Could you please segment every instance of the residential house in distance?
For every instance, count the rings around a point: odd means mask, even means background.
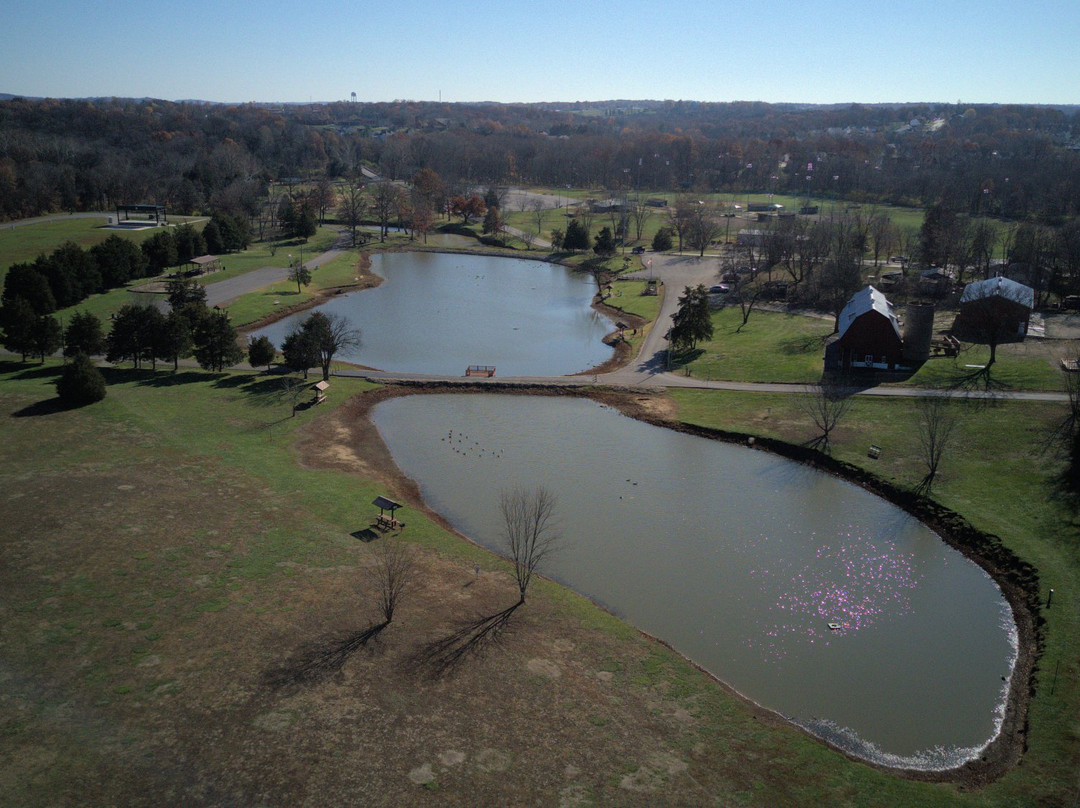
[[[899,321],[885,295],[871,285],[851,296],[840,315],[838,332],[827,344],[825,350],[825,370],[869,369],[882,370],[894,370],[905,367],[903,353],[903,339]]]

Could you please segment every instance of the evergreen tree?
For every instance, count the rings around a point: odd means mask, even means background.
[[[563,249],[572,251],[585,250],[589,249],[589,235],[588,231],[578,219],[571,219],[567,226],[562,243]]]
[[[666,335],[674,351],[693,350],[699,341],[705,341],[712,338],[713,330],[708,302],[708,293],[703,284],[696,287],[685,287],[683,295],[679,299],[679,307],[672,319],[673,324]]]
[[[57,305],[46,277],[35,264],[23,263],[11,265],[5,277],[2,300],[6,304],[20,297],[36,314],[47,314],[56,310]]]
[[[45,357],[60,349],[63,345],[63,330],[58,320],[50,315],[41,315],[36,320],[31,333],[33,352],[40,357],[41,363],[44,363]]]
[[[147,260],[147,274],[152,276],[160,274],[168,268],[176,266],[178,262],[176,246],[171,232],[167,230],[160,230],[142,243],[142,250]]]
[[[237,343],[237,333],[224,312],[212,311],[196,327],[193,334],[195,358],[202,368],[219,372],[240,361],[244,355],[243,351]]]
[[[80,353],[92,356],[103,353],[105,348],[105,337],[101,320],[92,313],[79,311],[73,314],[64,333],[64,356],[73,357]]]
[[[193,341],[189,319],[190,310],[195,307],[188,307],[183,309],[171,311],[160,325],[160,331],[154,341],[156,357],[164,361],[172,361],[174,371],[178,370],[178,363],[179,359],[190,355],[193,347]]]
[[[594,246],[593,250],[598,256],[607,257],[615,254],[616,250],[615,244],[611,229],[605,225],[594,238]]]
[[[299,372],[303,372],[305,380],[308,376],[309,370],[319,364],[318,348],[311,334],[301,329],[297,329],[288,334],[282,344],[282,354],[283,360],[289,369]]]
[[[39,316],[28,302],[20,296],[6,301],[0,311],[0,342],[7,350],[21,354],[23,362],[34,350],[34,329]]]
[[[652,249],[657,252],[663,252],[671,250],[674,245],[673,235],[671,229],[666,227],[662,227],[655,233],[652,243]]]
[[[250,338],[248,346],[248,361],[252,368],[265,365],[268,371],[277,354],[276,348],[266,335],[255,338]]]
[[[60,377],[56,383],[57,393],[61,401],[68,406],[82,406],[102,400],[106,394],[106,385],[103,375],[86,354],[80,353],[75,355],[73,361],[64,367]]]
[[[218,255],[226,252],[221,231],[219,226],[216,220],[212,219],[205,226],[202,234],[208,254]]]
[[[114,288],[145,275],[148,264],[146,254],[133,242],[116,234],[112,234],[102,242],[90,248],[90,255],[95,261],[101,274],[103,285],[107,288]]]

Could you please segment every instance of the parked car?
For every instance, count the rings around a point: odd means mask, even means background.
[[[632,254],[639,255],[645,253],[645,247],[640,245],[632,248]]]
[[[730,287],[726,284],[717,284],[719,285],[714,285],[709,288],[709,292],[713,294],[726,294],[730,292]]]

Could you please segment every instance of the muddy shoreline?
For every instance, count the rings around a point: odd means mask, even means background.
[[[303,462],[314,467],[332,467],[371,476],[449,531],[471,542],[423,502],[418,484],[401,473],[369,416],[374,405],[404,395],[452,393],[489,393],[583,397],[611,406],[624,414],[647,423],[714,440],[750,445],[842,477],[885,499],[929,525],[948,544],[983,568],[1000,588],[1011,608],[1018,637],[1018,649],[1000,730],[977,759],[953,769],[929,771],[887,767],[856,756],[818,736],[806,733],[852,760],[913,780],[954,783],[966,788],[978,788],[996,780],[1020,763],[1026,749],[1028,712],[1035,689],[1035,666],[1043,644],[1037,571],[1006,548],[996,536],[977,530],[961,515],[885,481],[860,468],[782,441],[686,424],[676,419],[673,405],[659,392],[623,391],[606,388],[543,387],[488,383],[481,385],[418,382],[387,385],[353,397],[328,418],[313,421],[299,445]],[[804,730],[738,693],[723,681],[694,664],[742,702],[759,718]],[[352,460],[341,460],[328,446],[347,442]],[[650,638],[668,647],[661,638]]]

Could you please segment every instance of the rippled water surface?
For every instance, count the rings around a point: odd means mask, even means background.
[[[499,537],[498,491],[509,486],[543,484],[557,492],[565,546],[548,568],[548,574],[665,641],[749,697],[861,755],[890,764],[932,768],[953,765],[973,755],[996,734],[1008,678],[1015,656],[1015,635],[1008,605],[991,579],[914,518],[856,486],[766,453],[690,436],[641,423],[590,401],[562,398],[426,394],[390,400],[376,407],[374,421],[403,471],[420,483],[426,501],[469,537],[495,548]]]
[[[318,309],[344,315],[363,332],[362,346],[341,358],[381,370],[461,376],[469,365],[495,365],[498,376],[554,376],[576,373],[600,365],[612,356],[612,350],[601,341],[614,325],[589,307],[594,289],[592,278],[560,266],[529,260],[453,254],[408,252],[372,255],[372,270],[386,279],[379,287],[336,297]],[[310,312],[302,312],[257,331],[279,346],[287,334]]]

